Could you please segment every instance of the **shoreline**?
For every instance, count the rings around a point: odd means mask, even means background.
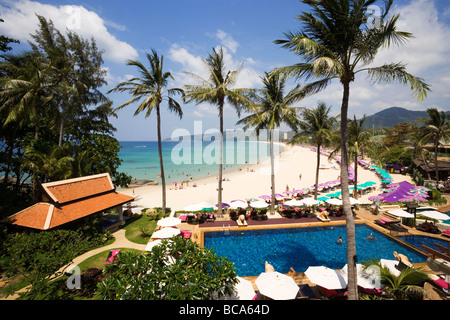
[[[291,190],[311,187],[315,184],[316,152],[304,147],[287,145],[279,142],[284,148],[275,157],[275,193],[285,192],[287,187]],[[260,200],[258,196],[271,194],[270,164],[270,156],[259,163],[239,166],[242,170],[236,169],[228,172],[224,170],[223,177],[226,181],[222,182],[222,202],[227,203],[233,200],[245,200],[255,198]],[[175,190],[173,183],[166,184],[166,206],[174,211],[178,211],[190,205],[202,202],[208,202],[215,205],[218,199],[217,193],[218,183],[216,175],[209,177],[194,179],[185,187]],[[161,184],[156,185],[124,188],[117,188],[119,192],[136,197],[133,206],[145,208],[160,207],[162,203],[162,195]],[[335,180],[340,176],[340,167],[335,160],[328,160],[327,156],[321,155],[321,168],[319,172],[319,183]],[[373,171],[368,170],[358,167],[358,183],[373,181],[377,183],[377,189],[380,187],[380,180]],[[411,182],[410,177],[392,173],[393,182],[407,181]],[[367,199],[370,195],[380,194],[378,189],[358,198],[363,203],[373,203]],[[194,182],[198,187],[193,187]],[[303,175],[300,180],[299,174]]]

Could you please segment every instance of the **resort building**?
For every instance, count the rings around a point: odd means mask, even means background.
[[[123,205],[129,203],[135,199],[133,197],[117,192],[108,173],[100,174],[71,179],[64,180],[41,184],[42,188],[42,192],[41,201],[21,211],[14,214],[7,218],[7,222],[13,225],[40,230],[47,230],[65,225],[74,222],[81,222],[96,215],[100,215],[104,212],[113,209],[119,213],[119,220],[123,220]]]

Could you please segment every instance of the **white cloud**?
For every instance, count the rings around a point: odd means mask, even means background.
[[[433,67],[438,66],[448,61],[448,57],[450,53],[450,43],[447,36],[450,32],[450,27],[439,21],[437,8],[432,0],[415,0],[404,6],[396,6],[393,10],[395,14],[400,13],[400,17],[397,23],[398,30],[412,33],[413,37],[408,40],[403,46],[398,47],[394,47],[390,50],[385,50],[379,53],[373,65],[380,65],[386,62],[403,62],[407,64],[407,71],[415,75],[422,73]]]
[[[216,34],[216,36],[220,41],[221,39],[221,44],[227,48],[233,53],[236,53],[237,48],[239,45],[239,43],[232,38],[232,36],[223,31],[219,29]]]
[[[55,6],[28,0],[20,0],[18,1],[4,0],[0,6],[0,11],[5,22],[0,24],[0,33],[24,42],[31,39],[30,34],[34,34],[38,26],[37,14],[53,21],[56,28],[62,32],[68,29],[75,32],[84,38],[88,39],[94,36],[97,46],[104,51],[103,56],[105,60],[110,60],[116,62],[123,62],[127,59],[134,59],[138,57],[138,53],[132,46],[125,42],[119,40],[107,30],[106,25],[112,26],[116,29],[123,29],[124,27],[111,21],[106,22],[96,13],[81,6],[63,5]]]

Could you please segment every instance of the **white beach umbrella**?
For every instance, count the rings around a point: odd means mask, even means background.
[[[278,272],[265,272],[261,273],[255,281],[260,293],[265,296],[272,299],[277,300],[284,300],[295,299],[295,298],[299,290],[299,286],[295,283],[294,279],[286,275],[282,274]]]
[[[396,267],[399,263],[399,261],[398,260],[394,260],[380,259],[381,266],[384,267],[388,268],[389,270],[393,275],[398,277],[399,276],[401,272]]]
[[[164,228],[162,229],[157,231],[153,233],[152,238],[162,239],[165,238],[171,238],[180,234],[181,232],[179,229],[175,228]]]
[[[236,209],[237,208],[247,208],[248,206],[247,202],[241,200],[237,200],[235,201],[231,201],[230,204],[230,208]]]
[[[403,210],[399,209],[395,210],[392,210],[388,211],[388,213],[398,217],[410,218],[414,218],[414,215]]]
[[[337,289],[345,289],[347,286],[347,281],[344,277],[339,271],[322,266],[312,266],[305,271],[305,275],[309,278],[310,281],[322,287],[330,290]]]
[[[239,281],[234,287],[236,298],[240,300],[252,300],[255,296],[256,294],[250,281],[240,277],[236,277]]]
[[[265,208],[269,206],[266,202],[262,201],[254,201],[256,202],[251,202],[250,206],[254,208]]]
[[[441,220],[449,220],[450,218],[450,216],[440,212],[431,210],[426,211],[418,212],[417,215],[420,215],[434,219]]]
[[[151,251],[153,247],[158,245],[161,244],[162,240],[160,239],[159,239],[152,241],[148,242],[145,248],[145,251]]]
[[[308,206],[315,205],[319,204],[319,201],[312,198],[305,198],[300,200],[304,205]]]
[[[294,200],[289,200],[284,203],[285,205],[292,206],[304,206],[304,203],[300,200],[292,199]]]
[[[342,200],[334,198],[331,198],[325,201],[325,202],[331,205],[342,205]]]
[[[175,226],[181,223],[181,219],[173,217],[165,217],[167,218],[163,218],[159,220],[158,219],[157,225],[163,227],[170,227]]]
[[[370,267],[367,268],[369,269],[364,269],[364,267],[361,263],[356,265],[357,271],[357,282],[358,286],[359,286],[366,289],[382,289],[380,273],[379,272],[371,273],[371,270],[375,270]],[[342,275],[343,273],[344,278],[348,279],[348,265],[347,264],[341,269]]]

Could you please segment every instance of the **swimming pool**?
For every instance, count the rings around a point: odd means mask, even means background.
[[[398,236],[397,238],[419,249],[420,250],[425,251],[421,247],[422,244],[431,248],[438,250],[434,245],[434,243],[440,244],[441,246],[445,247],[449,247],[448,245],[448,241],[442,239],[426,236],[413,235],[409,235],[407,236]]]
[[[227,258],[235,264],[236,271],[239,276],[256,276],[263,272],[266,260],[273,266],[277,272],[288,273],[291,266],[297,272],[303,272],[310,266],[318,266],[322,265],[335,269],[340,269],[347,263],[346,232],[346,226],[329,226],[323,227],[288,228],[238,231],[231,231],[227,234],[223,232],[204,232],[204,246],[208,248],[214,248],[216,254]],[[426,257],[418,252],[400,243],[364,224],[357,224],[355,228],[357,253],[359,262],[373,258],[394,260],[393,251],[405,254],[412,263],[426,262]],[[345,242],[337,245],[336,240],[340,235]],[[376,240],[367,240],[366,238],[372,232]]]

